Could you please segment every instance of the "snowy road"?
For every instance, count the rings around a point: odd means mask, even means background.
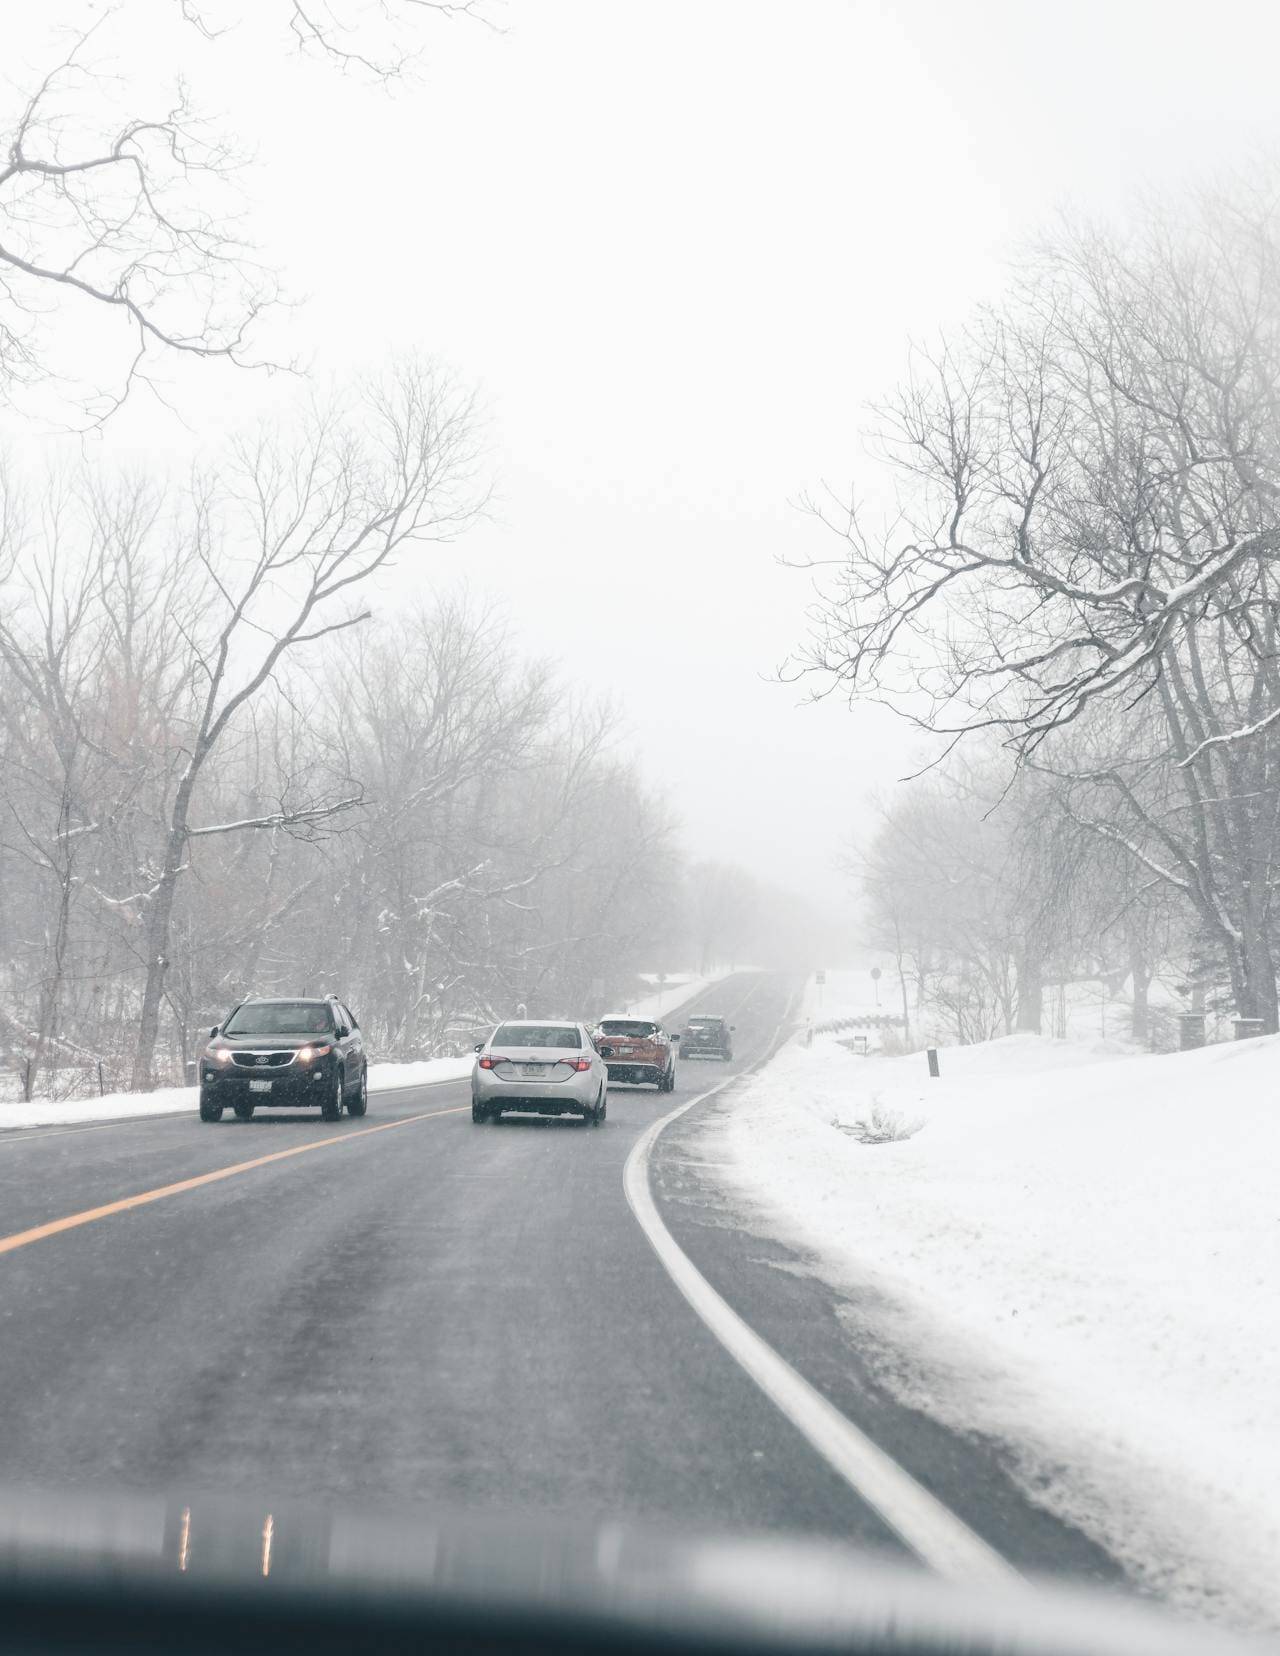
[[[473,1127],[465,1082],[415,1088],[377,1097],[364,1123],[289,1116],[203,1127],[192,1117],[0,1137],[0,1483],[57,1489],[218,1490],[366,1504],[412,1501],[453,1508],[668,1520],[695,1528],[816,1531],[901,1554],[901,1543],[764,1396],[687,1307],[641,1232],[623,1194],[623,1166],[638,1136],[661,1113],[723,1077],[722,1065],[686,1063],[675,1101],[646,1090],[614,1089],[605,1128],[523,1120]],[[889,1401],[871,1381],[829,1291],[780,1248],[753,1235],[715,1179],[701,1105],[660,1136],[652,1165],[653,1194],[671,1233],[728,1302],[808,1379],[1004,1557],[1022,1569],[1111,1578],[1115,1567],[1079,1536],[1025,1502],[980,1441],[963,1439]],[[763,1055],[785,1013],[790,986],[778,977],[738,975],[703,991],[696,1006],[735,1015],[739,1067]]]

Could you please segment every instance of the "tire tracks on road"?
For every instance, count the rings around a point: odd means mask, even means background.
[[[673,1109],[648,1127],[629,1153],[623,1172],[624,1191],[632,1212],[664,1269],[694,1312],[731,1357],[823,1459],[925,1565],[948,1580],[1004,1586],[1022,1579],[1014,1568],[808,1382],[725,1301],[678,1244],[658,1210],[649,1178],[653,1151],[663,1131],[687,1112],[769,1062],[783,1042],[792,1010],[789,1006],[762,1058]]]

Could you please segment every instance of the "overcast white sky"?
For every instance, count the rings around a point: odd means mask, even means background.
[[[264,254],[306,303],[277,323],[272,348],[304,352],[323,376],[363,367],[404,346],[435,353],[480,387],[488,408],[500,498],[493,522],[399,570],[399,591],[461,579],[510,613],[529,650],[562,656],[574,680],[620,701],[644,771],[670,795],[693,853],[723,857],[812,894],[832,889],[834,854],[868,819],[868,796],[903,772],[909,734],[877,710],[808,706],[769,675],[802,635],[809,580],[777,562],[832,549],[789,501],[826,479],[842,488],[859,471],[863,407],[898,378],[909,336],[926,336],[999,289],[1001,260],[1061,204],[1120,213],[1134,190],[1242,164],[1278,146],[1276,6],[1111,0],[1052,6],[1004,0],[784,0],[516,0],[490,11],[503,30],[427,17],[422,74],[394,95],[285,54],[284,4],[269,0],[217,8],[242,25],[209,45],[178,23],[173,0],[129,0],[110,37],[125,72],[163,77],[184,68],[196,96],[259,153],[250,178]],[[182,375],[176,394],[195,431],[207,437],[282,391],[255,378],[207,368]],[[96,14],[73,0],[38,9],[3,0],[8,80],[20,86],[45,49],[47,20]],[[114,426],[109,445],[182,448],[189,440],[175,421],[139,405]]]

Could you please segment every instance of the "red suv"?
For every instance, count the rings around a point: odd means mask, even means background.
[[[615,1014],[600,1019],[592,1039],[606,1061],[610,1083],[653,1084],[662,1092],[671,1092],[675,1085],[675,1049],[672,1040],[659,1024],[651,1020]]]

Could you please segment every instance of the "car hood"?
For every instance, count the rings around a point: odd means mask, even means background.
[[[223,1035],[213,1038],[209,1044],[214,1047],[224,1047],[231,1050],[291,1050],[304,1045],[332,1044],[336,1037],[331,1033],[320,1035]]]
[[[325,1511],[312,1502],[178,1493],[172,1497],[12,1492],[0,1493],[0,1618],[38,1603],[46,1619],[87,1593],[106,1622],[118,1608],[179,1616],[213,1640],[212,1617],[318,1618],[320,1628],[348,1626],[355,1639],[380,1623],[437,1635],[444,1624],[551,1639],[567,1629],[581,1648],[584,1627],[594,1634],[592,1647],[763,1650],[1004,1653],[1060,1656],[1255,1652],[1276,1647],[1168,1619],[1130,1600],[1019,1582],[998,1590],[948,1584],[895,1562],[821,1540],[688,1534],[633,1525],[414,1510]]]

